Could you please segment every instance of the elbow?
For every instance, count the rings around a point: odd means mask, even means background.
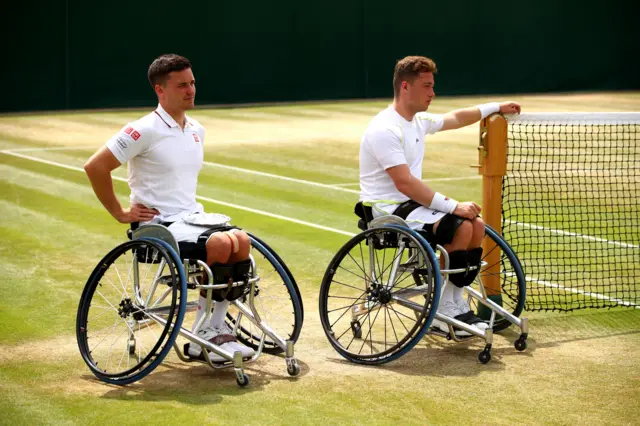
[[[89,176],[93,173],[95,167],[90,158],[84,165],[84,169],[85,173]]]
[[[92,160],[94,159],[90,159],[85,163],[84,168],[84,170],[86,174],[89,178],[90,180],[99,173],[100,173],[101,169],[100,164],[95,161]]]

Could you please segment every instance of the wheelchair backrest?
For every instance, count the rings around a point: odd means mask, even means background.
[[[135,229],[128,231],[131,232],[131,239],[138,239],[146,237],[152,238],[156,238],[166,242],[174,249],[179,257],[180,253],[178,244],[174,236],[166,227],[162,225],[153,224],[143,225]]]

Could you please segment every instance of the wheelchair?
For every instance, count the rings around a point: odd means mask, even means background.
[[[479,337],[485,341],[484,349],[477,356],[483,365],[490,361],[494,333],[514,325],[521,330],[514,344],[516,350],[523,351],[527,348],[528,319],[519,317],[524,309],[526,293],[525,276],[518,258],[506,241],[488,225],[482,245],[484,249],[480,265],[454,269],[449,269],[449,256],[442,246],[428,242],[425,231],[412,230],[402,218],[392,215],[385,215],[374,219],[370,208],[357,203],[356,212],[360,218],[358,225],[362,232],[350,239],[336,254],[326,269],[320,289],[319,306],[321,323],[329,342],[340,355],[354,363],[373,365],[383,364],[397,359],[409,351],[428,333],[456,341]],[[442,286],[451,285],[449,275],[467,273],[480,267],[477,276],[472,284],[464,288],[468,303],[480,318],[488,322],[488,328],[484,331],[437,312]],[[430,325],[435,318],[447,324],[449,329],[448,334]],[[466,337],[457,336],[455,330],[464,330]],[[440,257],[444,265],[440,269]]]
[[[215,272],[203,261],[180,257],[179,246],[166,226],[150,224],[128,231],[130,240],[114,248],[100,261],[91,274],[84,288],[77,313],[76,332],[79,349],[83,359],[95,376],[102,381],[113,384],[126,385],[141,379],[150,373],[162,362],[172,347],[182,361],[207,363],[213,369],[234,368],[237,385],[243,387],[249,385],[249,378],[243,368],[245,364],[256,361],[262,353],[285,354],[287,373],[292,376],[300,375],[300,367],[294,355],[294,345],[299,337],[303,322],[303,304],[296,281],[282,259],[263,241],[248,232],[252,248],[245,274],[214,283]],[[253,357],[244,360],[240,351],[232,353],[198,336],[197,331],[210,317],[214,297],[222,296],[231,302],[225,321],[238,341],[256,350]],[[188,300],[188,289],[195,295],[206,290],[207,310],[193,331],[183,327],[184,314],[197,310],[198,302]],[[190,344],[201,345],[204,356],[199,359],[189,357],[186,352]],[[224,362],[212,362],[206,351],[212,352],[223,358]],[[181,348],[177,341],[179,336],[189,342]]]

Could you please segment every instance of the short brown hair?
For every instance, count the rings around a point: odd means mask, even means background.
[[[189,60],[182,56],[174,54],[166,54],[160,56],[153,61],[148,70],[148,78],[151,85],[153,88],[157,84],[164,85],[170,73],[176,71],[181,71],[185,69],[191,68],[191,64]]]
[[[437,70],[435,62],[429,58],[421,56],[407,56],[397,62],[394,71],[393,81],[394,93],[394,97],[397,97],[400,91],[401,83],[404,81],[412,82],[418,77],[420,73],[429,72],[436,74]]]

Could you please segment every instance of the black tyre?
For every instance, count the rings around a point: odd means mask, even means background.
[[[326,270],[320,290],[319,303],[321,323],[329,341],[339,354],[353,362],[365,364],[381,364],[397,359],[413,347],[426,333],[435,314],[434,306],[440,295],[440,274],[434,252],[422,236],[408,228],[391,225],[364,231],[351,239],[336,254]]]
[[[493,229],[487,225],[483,245],[483,261],[488,262],[481,270],[472,287],[478,289],[481,281],[489,298],[499,304],[513,315],[519,317],[524,309],[526,296],[526,281],[522,267],[518,258],[506,241]],[[482,319],[488,319],[490,311],[471,297],[469,301],[472,308]],[[496,314],[493,331],[497,332],[508,328],[512,323]]]
[[[76,324],[77,341],[82,357],[96,377],[105,382],[122,385],[140,380],[156,368],[166,356],[177,336],[184,316],[186,299],[186,282],[184,271],[176,253],[169,245],[157,239],[150,238],[126,242],[115,248],[100,261],[86,283],[79,305]]]
[[[304,318],[304,314],[301,295],[293,276],[280,257],[265,243],[249,233],[252,246],[252,256],[254,261],[252,265],[251,276],[260,278],[255,287],[255,306],[262,320],[272,328],[281,339],[296,342],[300,335]],[[258,348],[263,332],[246,318],[241,318],[237,337],[242,343],[255,349]],[[263,352],[277,354],[284,350],[266,335]],[[238,309],[232,304],[227,315],[226,320],[231,329],[235,326],[238,315]],[[241,301],[247,304],[249,297],[245,296]]]

